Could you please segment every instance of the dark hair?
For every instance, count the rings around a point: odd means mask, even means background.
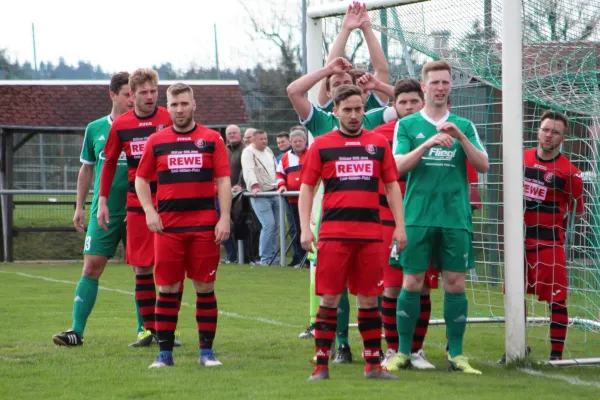
[[[542,114],[540,118],[540,124],[546,119],[551,119],[555,121],[561,121],[563,122],[565,126],[565,130],[567,130],[569,126],[569,121],[568,117],[564,114],[557,111],[551,110],[547,110],[542,113]]]
[[[267,132],[266,131],[261,129],[258,129],[253,132],[253,137],[254,137],[260,134],[263,134],[267,135]]]
[[[301,125],[296,125],[290,128],[290,133],[295,130],[301,130],[307,133],[307,130],[305,126]]]
[[[286,131],[280,131],[276,136],[277,138],[281,138],[284,137],[288,139],[289,139],[289,133]]]
[[[350,75],[352,83],[354,86],[358,77],[357,77],[355,73],[356,70],[351,70],[345,73],[347,73]],[[326,90],[329,91],[331,90],[330,84],[330,80],[332,75],[330,75],[325,78],[325,80]],[[363,72],[360,76],[362,76]]]
[[[109,86],[109,90],[113,93],[118,94],[123,86],[128,85],[129,77],[129,73],[127,72],[121,72],[114,74],[111,78]]]
[[[353,96],[358,96],[362,98],[362,90],[356,86],[352,85],[342,85],[337,88],[333,94],[333,100],[336,107],[343,101]]]
[[[394,86],[394,99],[397,99],[399,95],[403,93],[407,93],[416,92],[423,101],[424,99],[424,94],[422,90],[421,85],[417,80],[413,79],[401,79],[396,82]]]

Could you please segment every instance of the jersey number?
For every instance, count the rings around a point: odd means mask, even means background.
[[[84,246],[84,250],[86,251],[90,250],[91,246],[91,236],[86,236]]]

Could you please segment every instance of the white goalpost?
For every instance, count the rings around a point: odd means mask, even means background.
[[[491,95],[485,113],[503,114],[501,118],[492,122],[501,126],[501,136],[490,146],[496,146],[499,167],[503,176],[494,189],[485,189],[489,182],[485,176],[480,184],[482,190],[498,191],[502,196],[497,199],[484,199],[483,204],[504,208],[496,220],[488,216],[481,218],[482,237],[479,248],[482,252],[481,268],[486,271],[482,279],[474,273],[470,278],[474,300],[488,299],[488,313],[477,313],[468,319],[468,324],[505,323],[505,347],[508,364],[527,358],[526,324],[548,324],[549,317],[534,310],[532,317],[527,317],[525,309],[524,242],[523,207],[523,158],[525,123],[531,121],[529,114],[524,115],[525,90],[524,69],[532,69],[530,64],[524,65],[524,34],[521,17],[527,0],[496,0],[494,4],[494,17],[502,21],[487,22],[489,27],[497,27],[501,35],[488,43],[489,49],[479,49],[487,57],[483,62],[493,64],[493,57],[497,55],[502,79],[489,84],[484,77],[477,81],[478,87],[472,90],[488,90],[492,86],[502,90],[499,102]],[[381,28],[383,33],[397,37],[405,49],[399,53],[405,58],[409,55],[403,40],[406,34],[409,45],[417,43],[416,49],[420,51],[419,45],[443,59],[452,59],[453,68],[469,71],[469,55],[460,55],[443,41],[445,32],[434,31],[444,24],[433,24],[435,28],[426,27],[425,14],[436,15],[430,8],[426,11],[421,11],[391,14],[393,18],[409,15],[423,21],[396,21],[397,28]],[[343,16],[348,8],[349,0],[310,6],[307,11],[307,69],[309,73],[323,67],[323,37],[327,18]],[[434,0],[365,0],[368,11],[396,7],[402,11],[406,6],[414,8],[432,6],[441,3]],[[577,316],[569,319],[569,325],[583,326],[594,334],[600,330],[600,317],[587,319]],[[486,224],[504,225],[504,234],[496,233],[496,241],[489,247],[483,227]],[[578,359],[550,362],[551,365],[583,365],[600,362],[600,358]],[[460,9],[455,8],[454,23],[469,24],[467,16],[462,17]],[[313,104],[317,103],[318,84],[309,91],[308,98]],[[444,325],[443,319],[431,319],[430,325]],[[415,73],[410,60],[405,60],[411,76]],[[596,343],[597,338],[589,338],[586,331],[584,340]],[[497,289],[505,282],[505,295]],[[459,112],[468,116],[470,111],[466,107]],[[454,7],[455,2],[447,1],[445,7]],[[496,255],[491,258],[487,251],[492,248]],[[477,5],[486,3],[492,5],[491,1],[481,0]],[[488,270],[495,268],[500,270],[487,275]],[[403,26],[414,28],[403,32]]]

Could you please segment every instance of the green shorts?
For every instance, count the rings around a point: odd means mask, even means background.
[[[98,255],[110,258],[114,256],[118,245],[122,241],[125,245],[126,237],[126,227],[125,216],[110,216],[110,222],[108,225],[108,231],[104,231],[98,224],[96,216],[94,214],[90,219],[87,229],[84,245],[84,249],[83,254]]]
[[[432,227],[408,226],[406,230],[407,238],[407,247],[400,253],[399,262],[405,274],[414,275],[426,272],[431,261],[436,269],[458,272],[464,272],[475,267],[474,254],[472,246],[472,234],[466,230]]]

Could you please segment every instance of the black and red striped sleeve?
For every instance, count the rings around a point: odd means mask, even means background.
[[[321,177],[322,169],[322,162],[321,158],[319,145],[320,141],[316,140],[311,146],[308,150],[308,154],[306,164],[302,168],[301,183],[309,185],[315,187]]]
[[[141,158],[137,169],[136,176],[144,179],[150,181],[155,179],[157,168],[157,160],[154,153],[154,136],[151,136],[148,140],[146,144]]]
[[[122,150],[122,144],[118,135],[115,121],[111,126],[107,141],[104,148],[105,160],[102,168],[100,180],[100,196],[107,197],[109,196],[111,187],[113,182],[117,167],[118,160]]]

